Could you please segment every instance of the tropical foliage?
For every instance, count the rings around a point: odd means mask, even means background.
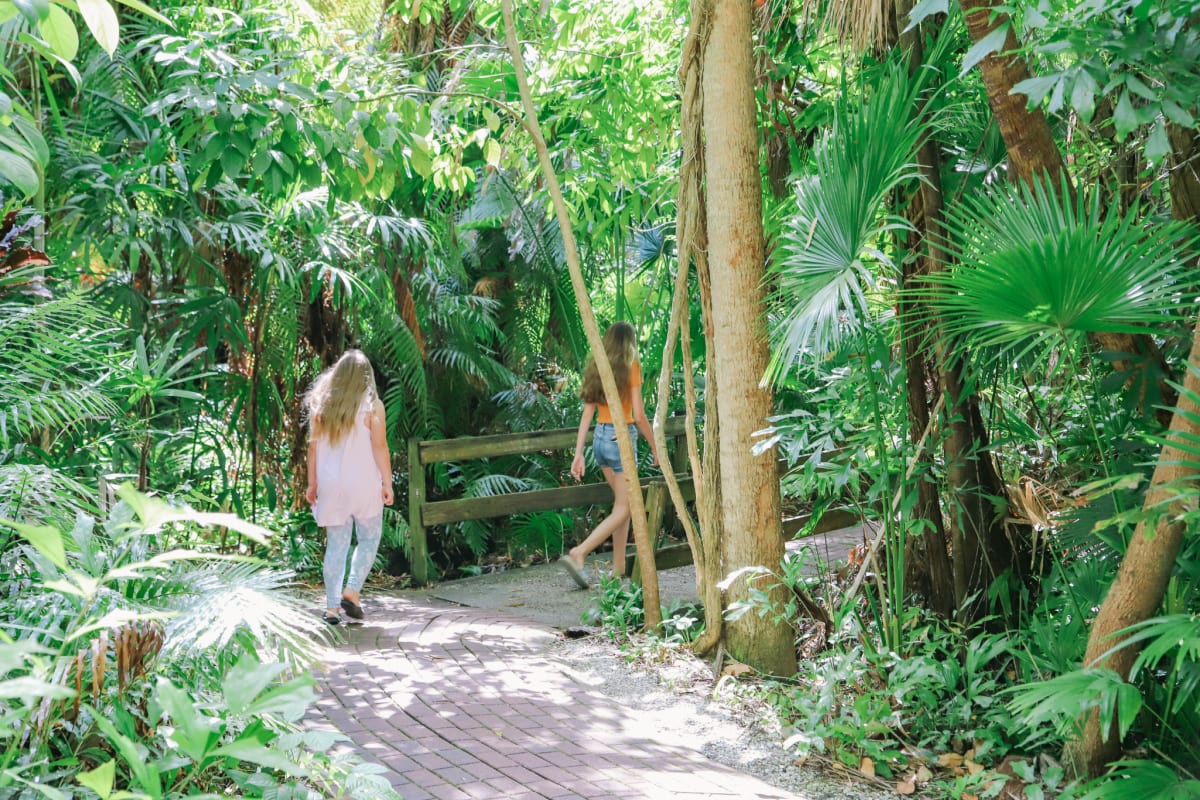
[[[322,639],[296,588],[317,578],[321,538],[303,502],[305,424],[298,401],[315,375],[350,345],[368,352],[386,408],[396,496],[407,495],[406,441],[574,426],[586,340],[560,230],[525,127],[496,2],[352,3],[0,0],[0,193],[0,582],[3,607],[0,793],[18,796],[37,784],[91,797],[231,792],[263,797],[331,781],[371,788],[363,768],[321,755],[330,743],[296,724],[312,694],[304,670]],[[1069,5],[1024,0],[992,10],[982,39],[964,25],[979,3],[798,4],[754,2],[755,82],[766,226],[774,415],[756,446],[786,459],[784,509],[795,515],[852,507],[879,532],[847,566],[812,579],[796,560],[768,567],[791,589],[787,608],[739,607],[792,625],[802,664],[796,682],[763,688],[796,734],[788,745],[908,787],[958,797],[998,791],[1000,767],[1032,796],[1178,798],[1196,793],[1200,615],[1195,369],[1200,195],[1196,3],[1177,0]],[[676,208],[688,97],[677,77],[689,22],[707,4],[555,1],[515,9],[533,90],[598,320],[635,320],[648,387],[666,370],[670,411],[682,411],[686,386],[706,402],[705,274],[682,275],[693,364],[664,359],[678,270]],[[553,557],[588,524],[590,509],[567,509],[439,528],[432,538],[432,565],[445,576]],[[1162,523],[1180,531],[1157,607],[1084,662],[1090,629],[1141,529]],[[437,467],[428,486],[432,500],[563,486],[570,454],[547,452]],[[1119,752],[1105,775],[1069,775],[1050,760],[1092,718]],[[643,595],[616,583],[605,586],[593,618],[623,632],[644,624]],[[410,570],[406,513],[388,513],[381,571],[401,579]],[[1011,135],[1039,128],[1063,171],[1017,184],[1030,152]],[[1000,103],[991,53],[1030,70],[1012,89],[1029,103]],[[666,612],[665,638],[693,642],[699,611]],[[1165,502],[1154,477],[1164,445],[1182,454]],[[1106,667],[1113,652],[1131,654],[1127,672]]]

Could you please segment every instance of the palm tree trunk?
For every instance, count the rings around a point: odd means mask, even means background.
[[[780,492],[773,447],[755,456],[753,434],[764,427],[773,411],[773,393],[762,381],[770,359],[765,320],[765,245],[762,222],[762,196],[754,94],[750,5],[743,0],[715,0],[703,70],[705,152],[710,273],[713,296],[713,347],[708,354],[715,364],[718,398],[719,452],[724,531],[721,569],[726,577],[747,569],[724,589],[726,603],[750,600],[752,589],[765,592],[773,607],[783,608],[790,598],[774,576],[784,555],[780,510]],[[747,614],[725,622],[723,642],[730,655],[762,672],[779,675],[795,674],[796,657],[793,631],[770,615]]]
[[[1114,581],[1091,627],[1083,666],[1108,668],[1126,680],[1141,647],[1131,645],[1112,652],[1121,639],[1118,632],[1152,617],[1160,607],[1186,528],[1180,516],[1197,508],[1200,468],[1188,446],[1200,437],[1200,408],[1195,401],[1200,397],[1200,323],[1195,330],[1183,392],[1177,406],[1142,508],[1146,519],[1139,521]],[[1097,777],[1120,753],[1120,743],[1114,731],[1102,731],[1096,709],[1085,717],[1081,736],[1066,745],[1063,762],[1080,777]],[[1153,523],[1153,534],[1147,534],[1147,518]]]
[[[1022,182],[1030,184],[1035,176],[1048,178],[1053,189],[1059,189],[1061,180],[1067,175],[1063,158],[1041,108],[1028,109],[1026,95],[1010,91],[1016,84],[1030,77],[1026,62],[1015,52],[1018,46],[1009,17],[1001,13],[993,14],[994,3],[989,0],[959,0],[971,39],[976,44],[1002,25],[1009,25],[1002,49],[983,58],[979,65],[990,105],[1008,151],[1012,169]]]
[[[933,449],[923,447],[922,439],[930,424],[930,403],[926,377],[942,359],[938,357],[936,333],[925,320],[928,316],[913,295],[902,290],[899,302],[901,337],[906,373],[906,392],[911,441],[918,449],[922,477],[917,484],[917,504],[913,511],[915,518],[927,524],[922,533],[907,540],[905,591],[917,591],[924,595],[931,610],[948,619],[956,607],[952,567],[947,546],[946,529],[936,485],[926,477],[933,473]],[[935,140],[927,137],[918,154],[920,171],[923,178],[909,207],[909,218],[927,247],[924,258],[905,262],[903,268],[903,286],[910,289],[926,275],[945,269],[948,260],[943,247],[943,199],[940,152]],[[896,34],[906,54],[909,74],[915,74],[923,61],[923,46],[919,30]],[[896,20],[907,19],[913,5],[911,0],[896,0]]]

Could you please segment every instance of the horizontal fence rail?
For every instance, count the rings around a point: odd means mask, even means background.
[[[426,469],[429,465],[453,461],[467,461],[529,453],[562,451],[573,447],[578,434],[578,427],[548,430],[439,440],[410,440],[408,445],[410,498],[409,511],[413,583],[423,585],[429,582],[427,529],[433,526],[516,514],[609,503],[614,499],[607,482],[600,482],[503,494],[484,497],[427,501]],[[663,430],[667,439],[676,442],[671,449],[671,464],[686,501],[694,500],[694,487],[687,469],[686,448],[678,445],[686,430],[686,417],[672,416],[665,421]],[[640,480],[643,490],[665,493],[665,481],[656,475]],[[654,524],[656,534],[662,517],[660,512]]]

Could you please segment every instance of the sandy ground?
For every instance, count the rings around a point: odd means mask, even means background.
[[[583,625],[582,618],[598,588],[595,582],[590,590],[579,590],[563,568],[553,562],[443,582],[418,592],[446,601],[475,608],[503,609],[558,629]],[[811,555],[806,561],[806,571],[812,575],[824,564],[838,564],[844,561],[849,548],[863,540],[862,527],[843,529],[788,543],[789,550],[808,549]],[[659,571],[659,589],[661,604],[668,608],[679,602],[694,602],[698,599],[694,566]],[[597,569],[611,571],[611,553],[601,552],[592,555],[587,562],[588,570],[594,575]]]

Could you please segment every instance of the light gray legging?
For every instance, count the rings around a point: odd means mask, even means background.
[[[345,524],[326,527],[327,541],[323,565],[323,575],[326,588],[327,608],[331,609],[340,607],[347,556],[353,528],[357,527],[357,542],[354,550],[346,587],[360,593],[368,573],[374,562],[382,535],[382,515],[369,520],[359,520],[353,517]]]

